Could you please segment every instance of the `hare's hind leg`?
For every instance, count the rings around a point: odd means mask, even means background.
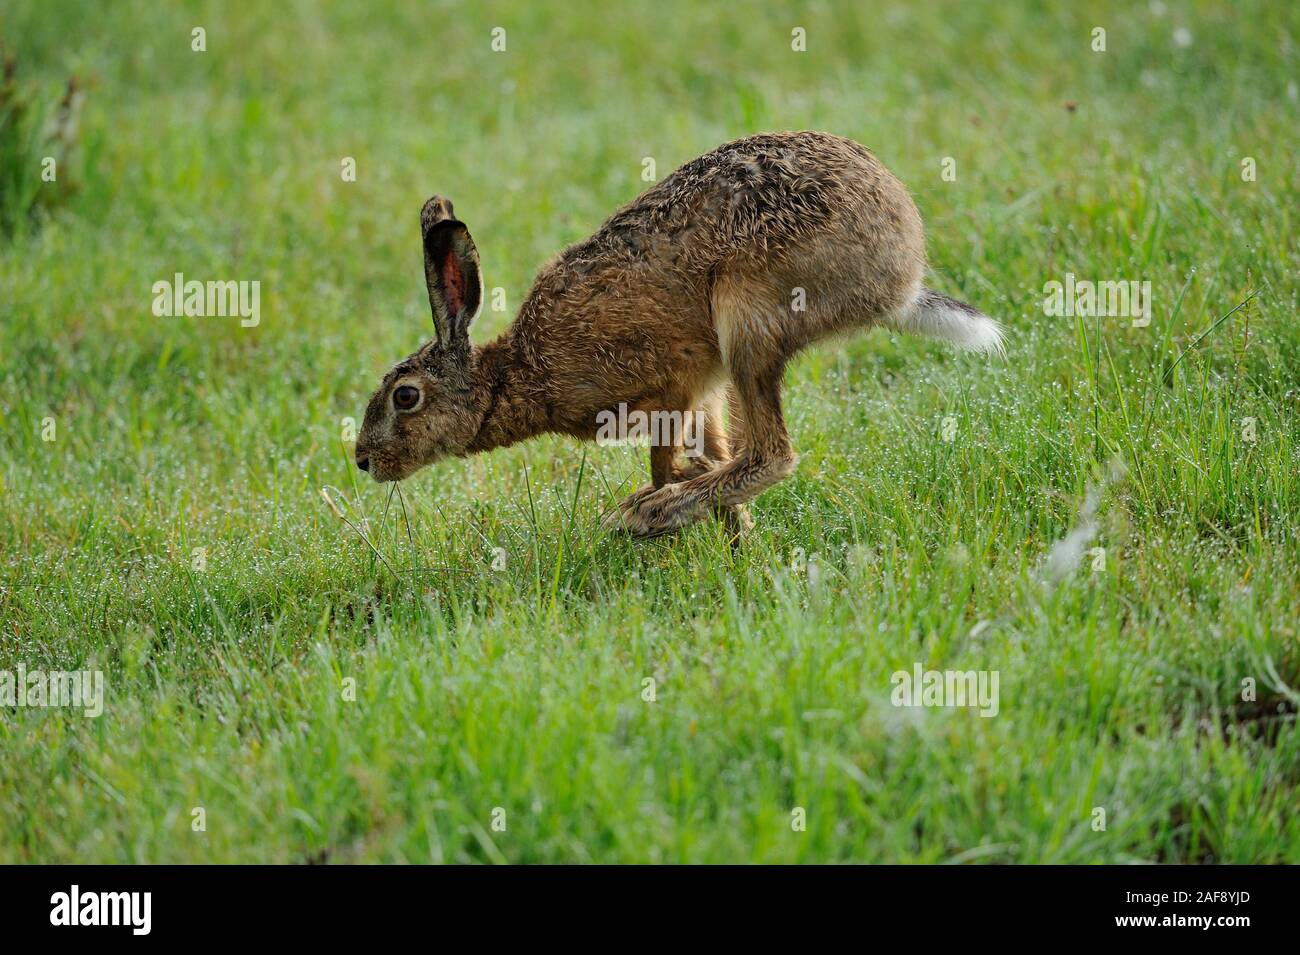
[[[797,460],[784,425],[780,391],[786,356],[782,350],[783,332],[772,323],[779,321],[780,296],[763,295],[756,286],[720,284],[714,295],[714,312],[725,364],[731,376],[743,430],[743,446],[725,465],[683,482],[668,485],[640,498],[622,517],[624,526],[639,536],[653,536],[673,532],[707,515],[711,509],[741,506],[793,472]]]
[[[728,403],[731,413],[730,430],[723,414],[723,391],[719,390],[702,402],[697,409],[703,420],[703,455],[693,458],[688,456],[682,466],[674,470],[673,483],[681,482],[699,477],[721,467],[731,460],[736,449],[732,446],[732,439],[739,433],[743,434],[743,420],[738,411],[734,395],[729,395]],[[754,526],[745,503],[714,506],[715,516],[721,521],[733,543],[739,542],[743,535]]]
[[[723,412],[722,395],[720,391],[712,393],[697,403],[690,413],[692,417],[686,425],[689,439],[683,443],[682,453],[675,463],[668,483],[677,483],[697,477],[723,465],[732,457]]]
[[[728,387],[727,393],[728,423],[728,433],[727,437],[731,456],[738,456],[743,450],[746,444],[745,435],[745,424],[743,410],[734,385]]]

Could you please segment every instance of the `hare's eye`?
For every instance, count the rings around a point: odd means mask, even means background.
[[[393,393],[393,400],[395,407],[399,410],[409,410],[415,407],[419,401],[420,393],[416,387],[410,386],[399,386]]]

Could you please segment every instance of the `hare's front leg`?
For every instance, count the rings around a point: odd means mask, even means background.
[[[716,510],[725,514],[727,509],[740,508],[764,490],[793,473],[797,459],[784,424],[780,400],[781,366],[779,362],[762,373],[734,381],[735,389],[744,422],[745,442],[738,455],[720,467],[686,481],[667,485],[636,496],[637,500],[623,516],[623,525],[640,536],[656,536],[676,531]],[[746,527],[748,515],[738,511],[733,514],[737,531]]]
[[[636,529],[627,523],[622,516],[634,511],[641,501],[654,492],[673,482],[675,478],[675,458],[676,448],[672,446],[652,445],[650,449],[650,461],[651,483],[643,486],[626,497],[620,504],[618,510],[606,515],[604,523],[609,528],[623,528],[637,533]]]
[[[717,465],[706,457],[680,459],[678,455],[679,448],[674,445],[652,445],[650,452],[651,483],[640,488],[625,498],[614,511],[606,515],[603,523],[607,529],[625,530],[639,537],[653,537],[666,533],[645,521],[641,511],[642,502],[658,491],[706,473]]]
[[[658,490],[703,476],[725,465],[731,457],[727,433],[722,413],[722,397],[718,392],[698,404],[689,427],[696,430],[687,431],[688,441],[651,447],[650,456],[652,482],[625,498],[618,511],[606,516],[606,527],[630,531],[638,536],[655,536],[666,532],[644,521],[639,510],[641,502]],[[736,536],[753,525],[743,505],[718,507],[717,515]]]

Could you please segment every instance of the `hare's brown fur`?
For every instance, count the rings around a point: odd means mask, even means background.
[[[848,139],[822,133],[758,134],[725,145],[688,163],[610,217],[593,236],[565,250],[538,274],[513,324],[493,343],[470,347],[467,330],[482,294],[477,257],[465,226],[453,218],[450,203],[434,197],[422,213],[430,294],[438,337],[391,371],[371,402],[357,447],[358,462],[380,480],[400,479],[440,456],[484,451],[548,432],[595,438],[601,411],[702,411],[705,422],[703,459],[682,460],[677,447],[651,447],[652,483],[623,502],[612,523],[646,536],[673,531],[713,510],[738,523],[744,503],[793,471],[796,458],[783,422],[780,391],[784,365],[800,348],[829,335],[879,324],[964,338],[944,323],[986,321],[996,345],[996,326],[973,309],[923,289],[924,241],[920,217],[905,188],[865,148]],[[420,405],[399,411],[390,396],[403,382],[420,391]],[[722,395],[729,395],[730,427],[723,429]]]

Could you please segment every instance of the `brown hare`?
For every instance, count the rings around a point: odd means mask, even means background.
[[[846,138],[818,132],[756,134],[724,145],[684,165],[611,216],[592,237],[569,247],[540,271],[511,326],[496,341],[472,346],[468,332],[484,298],[479,259],[471,234],[445,198],[430,198],[421,211],[425,272],[436,336],[389,371],[369,403],[355,451],[357,465],[379,481],[397,481],[439,458],[485,451],[549,432],[593,439],[610,413],[676,413],[702,423],[702,455],[686,457],[681,431],[650,446],[651,483],[627,497],[605,523],[643,537],[670,533],[714,512],[738,528],[748,521],[743,505],[795,469],[796,456],[782,418],[781,391],[784,366],[799,349],[834,334],[875,326],[936,336],[979,351],[1001,350],[1001,331],[992,318],[921,284],[926,263],[921,219],[907,191],[867,149]]]

